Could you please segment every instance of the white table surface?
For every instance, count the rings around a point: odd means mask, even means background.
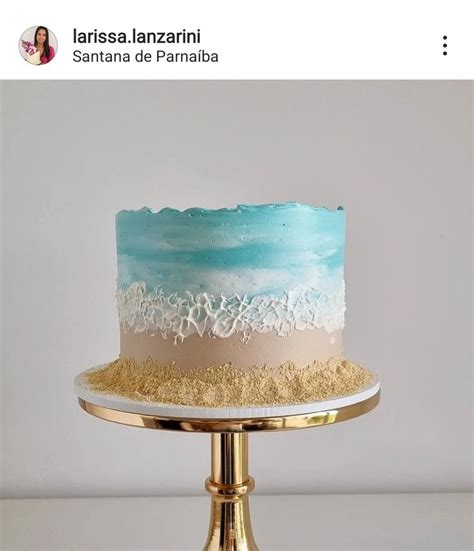
[[[281,550],[290,551],[331,549],[397,550],[434,549],[472,550],[472,493],[452,494],[393,494],[262,496],[253,494],[250,498],[252,522],[256,541],[262,551]],[[1,543],[4,550],[139,550],[143,549],[180,550],[202,549],[207,534],[210,500],[207,496],[196,497],[97,498],[51,499],[5,499],[1,501],[2,527]]]

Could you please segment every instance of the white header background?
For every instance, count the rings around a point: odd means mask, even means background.
[[[466,0],[439,1],[435,0],[335,0],[331,1],[303,0],[296,2],[273,0],[226,2],[215,0],[180,0],[172,3],[163,1],[101,2],[86,0],[77,5],[51,0],[45,3],[26,0],[16,3],[4,3],[0,39],[0,78],[9,79],[332,79],[474,79],[474,34],[471,27],[474,17],[474,3]],[[74,63],[72,52],[76,49],[83,51],[135,52],[143,48],[152,53],[161,48],[171,52],[189,52],[201,49],[219,54],[219,63],[136,63]],[[131,44],[73,44],[73,27],[80,31],[131,32],[132,27],[144,32],[171,32],[201,30],[201,43],[185,45]],[[24,61],[18,51],[18,40],[24,29],[36,25],[45,25],[55,33],[58,39],[58,54],[52,62],[43,66],[32,66]],[[447,35],[448,55],[443,55],[443,35]]]

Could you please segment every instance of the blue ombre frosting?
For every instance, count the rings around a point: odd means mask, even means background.
[[[166,293],[176,293],[181,297],[186,291],[194,294],[204,292],[216,295],[245,294],[249,297],[264,294],[278,295],[299,285],[317,288],[339,286],[343,276],[345,214],[343,209],[331,210],[294,202],[257,205],[239,205],[234,208],[209,209],[192,208],[181,211],[167,207],[157,212],[147,207],[136,211],[122,210],[116,216],[118,264],[118,287],[125,288],[136,282],[143,282],[149,290],[159,287]]]
[[[242,334],[244,342],[255,331],[261,333],[273,331],[282,336],[290,335],[292,331],[324,327],[329,334],[343,327],[345,310],[343,268],[345,224],[345,214],[342,209],[332,210],[293,202],[279,204],[247,205],[218,209],[191,208],[183,211],[167,208],[157,211],[147,208],[135,211],[120,211],[116,217],[118,264],[118,284],[117,297],[120,321],[124,330],[145,331],[183,339],[195,333],[227,337],[237,332]]]

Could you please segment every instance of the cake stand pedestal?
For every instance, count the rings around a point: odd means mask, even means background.
[[[75,378],[75,390],[79,397],[79,405],[87,412],[101,419],[131,426],[174,431],[211,433],[211,474],[204,485],[211,496],[211,510],[209,532],[203,551],[252,551],[258,549],[253,536],[250,518],[248,495],[254,488],[254,481],[248,472],[248,432],[279,431],[316,427],[348,420],[366,413],[375,408],[380,399],[380,385],[378,379],[369,387],[354,395],[320,402],[290,406],[223,409],[194,408],[187,406],[148,404],[93,392],[88,386],[84,373]]]

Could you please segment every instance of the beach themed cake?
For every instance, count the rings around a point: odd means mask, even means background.
[[[89,382],[96,390],[114,393],[141,401],[212,407],[221,407],[302,403],[355,393],[370,383],[373,377],[370,372],[344,358],[342,343],[345,309],[344,272],[345,211],[340,207],[333,210],[294,202],[214,209],[192,208],[181,211],[173,208],[124,210],[116,214],[116,229],[118,272],[116,293],[120,326],[120,356],[104,369],[91,373]]]

